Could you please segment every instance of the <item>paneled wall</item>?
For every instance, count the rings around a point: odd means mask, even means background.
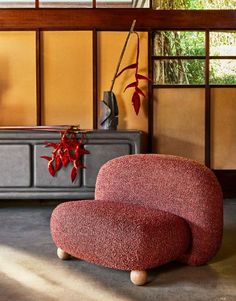
[[[6,32],[0,32],[0,125],[29,125],[36,124],[36,71],[35,38],[35,32],[27,31],[8,31]]]
[[[41,33],[42,118],[43,124],[53,125],[64,124],[80,124],[81,128],[92,129],[93,122],[93,31],[70,30],[68,31],[45,31]],[[204,88],[168,88],[162,89],[154,88],[153,99],[154,108],[153,115],[154,120],[153,133],[153,152],[160,153],[167,153],[189,157],[204,163],[204,147],[205,97]],[[36,125],[36,31],[0,31],[0,125]],[[236,164],[236,133],[235,119],[236,105],[236,88],[211,88],[211,168],[216,169],[236,169]],[[97,73],[98,87],[97,92],[98,108],[103,96],[103,91],[109,90],[111,82],[127,32],[116,32],[102,31],[97,33],[97,56],[98,66]],[[115,81],[114,91],[117,97],[120,112],[119,119],[119,129],[138,129],[148,132],[148,102],[153,101],[147,97],[142,99],[140,114],[136,116],[131,102],[132,94],[132,88],[124,92],[124,87],[133,80],[133,70],[129,70]],[[148,32],[140,32],[140,55],[139,68],[141,74],[148,75]],[[121,67],[135,62],[136,52],[136,36],[131,36]],[[147,96],[147,82],[143,80],[142,84]]]
[[[50,125],[79,124],[82,129],[93,129],[93,43],[92,31],[74,31],[42,31],[41,36],[41,83],[42,105],[42,125]],[[1,31],[0,36],[0,60],[1,64],[0,73],[0,108],[1,112],[0,125],[36,125],[36,33],[32,31]],[[98,91],[98,109],[103,96],[103,91],[109,90],[119,57],[128,32],[105,32],[97,33]],[[133,89],[124,90],[125,86],[134,80],[134,70],[128,70],[117,79],[114,87],[114,91],[117,97],[119,108],[119,129],[140,129],[147,132],[147,111],[148,99],[142,97],[141,109],[139,115],[135,114],[131,100]],[[140,32],[140,51],[139,72],[147,76],[148,56],[148,44],[147,33]],[[136,61],[137,41],[135,34],[130,39],[120,68]],[[147,81],[142,81],[141,87],[147,95]],[[98,121],[100,119],[98,110]]]
[[[43,87],[42,91],[43,95],[43,111],[42,118],[43,124],[50,125],[62,125],[60,124],[76,125],[80,124],[83,129],[91,129],[93,125],[93,103],[92,96],[93,92],[92,79],[92,31],[47,31],[42,33],[42,77]]]
[[[204,163],[205,157],[204,153],[205,137],[205,90],[202,88],[176,88],[154,89],[154,113],[153,152],[178,155],[194,159]],[[220,87],[211,89],[211,169],[225,170],[236,169],[236,100],[236,88],[227,88]]]
[[[148,121],[148,110],[147,81],[140,81],[140,87],[146,95],[145,98],[141,96],[141,108],[138,117],[135,113],[132,103],[132,98],[133,88],[128,89],[124,92],[126,85],[135,81],[134,73],[134,69],[128,70],[119,77],[117,79],[114,86],[114,92],[117,98],[119,109],[119,129],[139,129],[147,132],[148,126],[147,119]],[[103,91],[108,91],[110,88],[112,79],[114,75],[117,63],[119,59],[120,53],[127,35],[127,32],[99,32],[98,37],[98,100],[102,100],[103,96]],[[144,75],[148,76],[148,35],[144,32],[140,32],[140,49],[139,68],[139,72]],[[136,35],[132,35],[128,43],[127,50],[122,61],[121,69],[128,65],[135,63],[136,59],[137,43]]]
[[[212,143],[212,168],[217,169],[236,169],[236,88],[214,88],[211,93],[212,103]]]
[[[183,88],[185,89],[177,88],[154,89],[154,131],[153,144],[154,152],[168,154],[178,155],[194,159],[204,163],[204,136],[205,130],[204,126],[205,106],[205,91],[201,88]]]

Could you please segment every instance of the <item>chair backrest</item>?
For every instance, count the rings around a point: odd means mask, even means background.
[[[119,157],[109,161],[103,165],[99,172],[96,183],[95,200],[106,200],[138,204],[166,211],[181,217],[186,220],[190,227],[192,232],[192,245],[189,250],[180,260],[189,264],[196,265],[208,262],[217,252],[221,244],[223,224],[223,198],[221,188],[214,174],[205,166],[195,161],[177,156],[152,154],[138,154]]]

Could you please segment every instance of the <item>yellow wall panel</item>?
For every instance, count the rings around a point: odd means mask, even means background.
[[[212,168],[217,169],[236,169],[236,88],[216,88],[212,90],[211,98],[212,100]]]
[[[127,71],[118,78],[117,79],[113,91],[115,94],[117,99],[119,110],[119,120],[118,129],[139,129],[147,132],[148,125],[147,120],[148,120],[147,111],[148,106],[147,87],[147,81],[141,81],[140,86],[146,94],[146,97],[141,97],[141,107],[138,116],[135,114],[132,103],[133,88],[127,90],[123,92],[126,85],[134,81],[134,69]],[[98,90],[99,108],[100,106],[100,102],[103,98],[103,91],[109,91],[112,79],[114,75],[121,51],[127,36],[127,32],[98,32]],[[142,74],[147,76],[148,70],[148,34],[144,32],[140,32],[140,48],[139,71]],[[121,69],[130,64],[135,63],[136,59],[136,52],[137,40],[135,35],[131,35],[120,69]]]
[[[17,31],[9,31],[5,32],[1,31],[0,34],[0,113],[0,125],[36,125],[36,66],[35,43],[35,32]]]
[[[74,125],[79,124],[82,129],[88,129],[93,127],[93,120],[92,95],[93,91],[92,82],[92,31],[51,31],[43,33],[43,80],[44,84],[43,91],[43,123],[49,125],[58,125],[63,124]]]
[[[176,89],[154,89],[154,125],[153,152],[158,153],[170,154],[182,156],[194,159],[204,163],[204,113],[204,89],[183,89],[180,88]]]

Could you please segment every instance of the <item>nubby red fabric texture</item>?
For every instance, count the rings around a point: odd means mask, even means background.
[[[97,178],[96,187],[95,198],[102,200],[110,199],[116,202],[123,202],[142,205],[150,208],[154,208],[168,212],[183,218],[189,224],[192,235],[192,243],[188,253],[183,254],[182,261],[191,265],[200,265],[209,261],[217,252],[221,244],[223,224],[223,198],[221,188],[213,172],[205,166],[195,161],[177,156],[152,154],[139,154],[135,155],[125,156],[111,160],[102,167]]]
[[[174,260],[187,251],[190,244],[191,237],[189,228],[186,222],[181,218],[175,215],[156,209],[152,209],[130,204],[96,200],[96,201],[77,201],[60,204],[54,211],[51,220],[52,236],[58,247],[75,257],[108,267],[126,270],[142,270],[160,265],[170,261]]]
[[[89,201],[73,201],[61,204],[53,212],[51,220],[51,229],[52,237],[56,245],[71,255],[94,263],[113,268],[128,270],[143,270],[161,265],[170,261],[177,260],[193,265],[203,264],[210,260],[216,253],[220,246],[222,236],[223,220],[223,199],[221,189],[213,173],[206,167],[194,161],[179,157],[167,155],[142,154],[119,157],[108,162],[100,169],[97,179],[95,194],[95,200]]]

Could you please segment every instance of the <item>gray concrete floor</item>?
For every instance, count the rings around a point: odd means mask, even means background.
[[[119,301],[143,301],[166,300],[183,301],[188,300],[201,301],[205,300],[212,301],[236,301],[236,200],[225,200],[225,216],[224,237],[222,247],[216,257],[207,265],[199,267],[191,267],[176,263],[169,264],[150,271],[150,281],[146,286],[138,287],[131,284],[129,280],[129,273],[105,268],[74,259],[69,261],[60,261],[56,256],[56,249],[50,237],[49,221],[53,206],[19,206],[5,207],[1,205],[0,212],[0,301],[14,300],[19,301],[49,301],[53,300],[70,301]]]

